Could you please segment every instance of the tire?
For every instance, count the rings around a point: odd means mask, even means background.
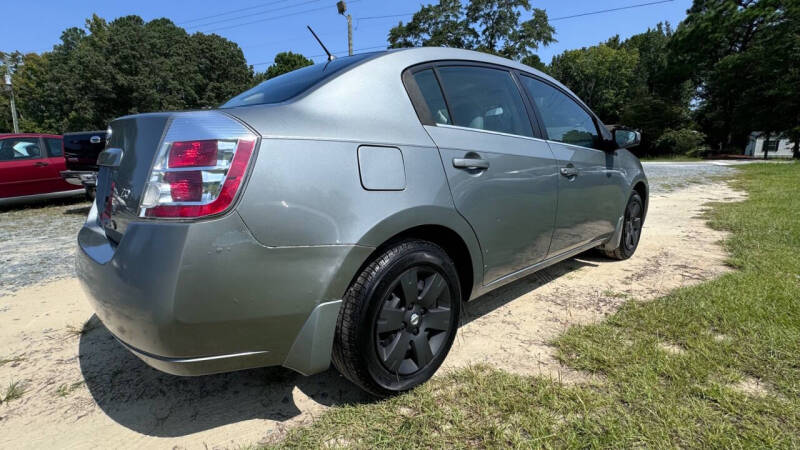
[[[644,217],[644,205],[641,196],[636,192],[632,192],[625,209],[625,214],[623,224],[622,235],[618,247],[612,250],[601,250],[607,257],[618,260],[624,260],[630,258],[635,253],[640,239]]]
[[[86,187],[85,190],[85,196],[86,200],[90,202],[94,202],[96,197],[96,188],[92,187]]]
[[[335,332],[332,359],[335,366],[345,377],[366,391],[378,397],[384,397],[409,390],[427,381],[442,364],[453,343],[458,325],[461,303],[461,295],[459,279],[454,263],[442,248],[430,242],[419,240],[402,241],[380,253],[361,271],[344,296]]]

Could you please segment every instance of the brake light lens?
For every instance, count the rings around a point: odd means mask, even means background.
[[[170,146],[168,168],[189,167],[216,166],[218,150],[216,140],[203,140],[201,141],[175,142]]]
[[[165,218],[195,218],[222,213],[232,205],[246,175],[256,143],[256,137],[240,124],[227,116],[213,112],[184,113],[172,123],[154,163],[140,206],[140,217]],[[199,134],[201,139],[184,139],[193,134]]]

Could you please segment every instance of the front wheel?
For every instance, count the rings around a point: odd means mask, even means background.
[[[621,237],[618,247],[612,250],[602,250],[607,257],[614,259],[623,260],[630,258],[636,252],[641,235],[643,223],[644,207],[642,198],[637,192],[633,192],[630,197],[626,206]]]
[[[458,325],[461,301],[460,283],[454,263],[441,247],[427,241],[409,240],[399,243],[381,253],[362,271],[345,294],[337,324],[332,357],[333,363],[344,376],[368,392],[382,397],[411,389],[427,381],[441,365],[452,345]]]

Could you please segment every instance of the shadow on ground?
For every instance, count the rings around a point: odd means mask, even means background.
[[[131,430],[151,436],[176,437],[250,419],[266,419],[282,422],[301,414],[303,406],[295,403],[294,391],[299,390],[316,403],[329,406],[375,401],[344,378],[333,368],[321,374],[305,377],[287,369],[277,367],[198,377],[178,377],[162,373],[146,365],[122,346],[98,320],[98,326],[81,336],[79,352],[80,366],[87,386],[97,405],[112,419]],[[576,259],[571,259],[500,288],[471,302],[464,312],[462,320],[464,324],[492,311],[549,282],[587,265],[596,265],[594,256],[588,254]]]
[[[461,326],[462,326],[530,292],[546,284],[581,268],[587,266],[597,266],[600,262],[609,263],[608,259],[597,256],[594,252],[590,251],[534,273],[479,297],[468,303],[462,310]]]
[[[79,349],[80,366],[87,386],[97,405],[111,418],[123,426],[143,434],[162,437],[176,437],[251,419],[266,419],[281,422],[299,415],[302,411],[295,403],[293,394],[296,388],[317,403],[329,406],[370,401],[369,397],[332,369],[309,378],[287,369],[276,367],[197,377],[181,377],[165,374],[149,367],[117,342],[105,327],[101,325],[81,337]]]
[[[87,216],[91,208],[91,204],[87,204],[89,205],[66,209],[62,214],[71,215]]]
[[[33,210],[51,207],[65,206],[87,202],[83,194],[77,194],[79,195],[62,198],[49,199],[31,200],[24,202],[18,202],[6,205],[0,205],[0,213],[24,210]]]

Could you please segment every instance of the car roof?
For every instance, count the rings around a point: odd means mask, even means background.
[[[551,76],[534,68],[510,59],[478,51],[444,47],[413,47],[409,48],[392,49],[376,52],[378,55],[365,61],[363,67],[382,60],[401,59],[407,67],[425,63],[440,61],[459,61],[485,63],[502,66],[531,74],[548,81],[567,92],[576,100],[588,108],[582,100],[567,87]]]
[[[0,133],[0,139],[9,138],[37,137],[56,138],[62,138],[61,135],[41,133]]]

